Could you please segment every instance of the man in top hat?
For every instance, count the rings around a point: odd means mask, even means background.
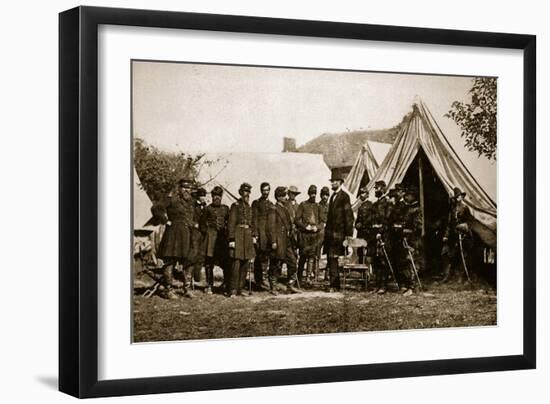
[[[394,237],[397,242],[392,246],[393,256],[395,257],[396,273],[400,285],[405,296],[409,296],[413,294],[415,277],[413,263],[419,271],[419,262],[418,255],[420,244],[422,228],[422,214],[417,200],[418,190],[415,186],[410,186],[404,192],[404,198],[401,203],[403,207],[399,217],[401,227]]]
[[[246,272],[251,260],[255,258],[255,245],[257,241],[256,237],[254,221],[251,207],[249,203],[251,190],[251,185],[247,183],[242,183],[239,189],[240,199],[232,204],[229,212],[228,225],[228,236],[230,252],[230,256],[233,260],[229,282],[226,282],[229,286],[228,296],[243,295],[242,289],[246,280]]]
[[[358,208],[356,221],[355,222],[355,227],[357,231],[357,237],[368,242],[372,237],[371,232],[372,234],[373,215],[374,211],[372,202],[368,200],[369,194],[367,187],[364,186],[359,189],[359,198],[360,204]],[[358,250],[358,257],[360,262],[370,264],[372,255],[374,254],[374,248],[368,244],[367,247],[363,247]]]
[[[385,294],[390,270],[386,255],[389,248],[386,247],[389,217],[391,210],[391,206],[386,193],[386,185],[385,181],[381,180],[375,182],[375,197],[378,199],[374,202],[373,209],[373,216],[371,228],[371,237],[368,243],[376,249],[372,258],[372,264],[376,279],[377,294]]]
[[[267,225],[269,212],[274,208],[274,204],[269,200],[270,184],[264,181],[260,186],[261,196],[252,203],[252,212],[256,229],[256,233],[258,237],[256,256],[254,263],[254,277],[256,288],[259,290],[263,289],[268,290],[270,289],[268,282],[268,271],[271,248],[267,235]]]
[[[323,247],[328,259],[328,265],[330,276],[330,283],[329,292],[333,292],[336,289],[340,289],[340,282],[338,262],[338,257],[345,255],[346,249],[343,244],[346,239],[353,237],[354,218],[349,195],[342,190],[343,180],[341,177],[333,175],[331,179],[331,187],[333,192],[329,200],[329,206]]]
[[[178,299],[177,295],[173,292],[173,281],[175,266],[179,264],[184,268],[190,252],[191,240],[191,229],[193,225],[195,209],[191,191],[194,184],[192,180],[182,179],[177,183],[177,191],[170,195],[159,203],[154,204],[151,210],[154,217],[157,222],[165,225],[165,229],[159,246],[158,255],[163,260],[165,264],[163,276],[163,287],[162,296],[169,299]],[[183,289],[186,297],[191,297],[185,281],[185,269],[184,272],[184,284]]]
[[[320,197],[319,207],[320,213],[320,222],[322,223],[322,227],[318,234],[318,240],[317,251],[315,260],[314,265],[314,270],[316,274],[319,270],[319,263],[321,255],[325,232],[326,224],[328,216],[328,212],[330,192],[329,187],[325,186],[321,188]],[[329,279],[328,278],[328,272],[325,268],[325,280]]]
[[[317,187],[311,184],[308,190],[308,195],[309,199],[299,204],[296,214],[295,223],[300,234],[299,241],[298,279],[302,283],[303,271],[307,263],[307,274],[306,283],[311,283],[311,276],[314,272],[315,268],[315,258],[317,258],[319,233],[323,228],[325,224],[320,220],[322,219],[320,206],[316,203]]]
[[[267,232],[272,248],[271,263],[269,271],[270,275],[270,289],[272,294],[276,294],[276,280],[275,275],[278,268],[279,270],[284,262],[287,268],[287,290],[292,293],[298,293],[302,292],[296,286],[296,239],[295,228],[292,222],[290,213],[287,203],[287,188],[279,186],[275,191],[276,204],[274,209],[269,212]]]
[[[228,272],[227,236],[227,228],[229,213],[229,206],[222,204],[223,190],[220,186],[215,186],[211,191],[212,203],[205,208],[203,224],[205,227],[205,269],[207,286],[204,293],[211,294],[214,281],[214,276],[213,269],[215,265],[221,267],[224,273],[224,282],[227,276]]]
[[[462,259],[462,255],[468,266],[469,258],[469,251],[473,242],[473,238],[470,224],[472,220],[471,211],[464,201],[466,194],[459,188],[455,186],[451,200],[451,205],[449,214],[447,227],[443,237],[443,244],[442,257],[444,268],[444,275],[443,282],[447,282],[451,276],[453,271],[457,275],[459,283],[462,283],[464,271]]]
[[[201,187],[193,190],[191,193],[194,203],[194,211],[191,229],[191,241],[189,255],[186,263],[195,282],[199,282],[201,270],[204,264],[205,257],[204,254],[205,249],[204,246],[205,227],[201,224],[203,220],[203,214],[206,204],[206,197],[207,193],[205,189]]]

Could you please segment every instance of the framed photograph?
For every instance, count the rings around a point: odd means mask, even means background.
[[[536,303],[535,252],[536,38],[531,35],[463,31],[161,11],[79,7],[59,14],[60,257],[59,389],[78,398],[267,386],[536,368]]]

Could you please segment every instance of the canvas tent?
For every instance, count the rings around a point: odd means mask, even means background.
[[[367,186],[370,192],[374,190],[375,181],[384,180],[389,188],[400,182],[418,185],[420,193],[420,204],[424,214],[424,230],[428,219],[441,212],[448,210],[448,198],[454,187],[458,187],[467,193],[465,201],[474,216],[473,230],[486,245],[492,248],[496,248],[496,221],[497,209],[496,204],[483,188],[479,184],[461,160],[439,127],[425,104],[421,100],[413,105],[413,111],[408,121],[402,128],[393,146],[378,170]]]
[[[371,141],[367,141],[357,155],[353,167],[345,179],[344,186],[352,195],[357,195],[360,187],[368,184],[370,180],[374,177],[381,163],[391,148],[391,144]]]
[[[152,216],[151,213],[151,209],[152,203],[145,191],[141,186],[137,172],[134,167],[133,174],[133,225],[134,233],[144,234],[156,231],[156,227],[148,223]]]
[[[238,189],[241,183],[246,182],[252,185],[251,200],[257,199],[260,194],[260,185],[263,181],[270,183],[272,190],[270,197],[272,200],[275,187],[295,185],[301,193],[296,200],[301,201],[307,199],[307,189],[312,184],[317,186],[319,195],[321,187],[328,185],[331,174],[330,168],[324,163],[322,154],[297,153],[287,152],[270,153],[236,152],[234,153],[206,153],[201,161],[197,180],[209,193],[214,186],[219,185],[224,189],[223,203],[229,205],[239,198]]]

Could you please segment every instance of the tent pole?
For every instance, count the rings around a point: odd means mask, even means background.
[[[421,235],[423,239],[425,236],[425,204],[424,195],[423,172],[423,161],[422,156],[419,152],[418,159],[418,167],[419,189],[419,196],[420,206],[422,217],[422,230]]]
[[[421,235],[421,246],[422,244],[421,253],[421,257],[422,263],[419,267],[425,269],[427,264],[426,247],[426,226],[425,203],[424,189],[423,174],[423,157],[419,150],[418,159],[418,171],[419,187],[419,191],[420,211],[422,216]]]

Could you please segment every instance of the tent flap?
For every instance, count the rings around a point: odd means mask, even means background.
[[[458,187],[464,191],[467,195],[465,202],[469,207],[474,217],[482,226],[472,226],[474,230],[486,244],[492,247],[496,247],[496,223],[497,211],[496,204],[474,178],[450,144],[424,103],[421,101],[413,105],[413,111],[408,122],[404,125],[393,146],[378,170],[367,186],[370,192],[374,187],[375,181],[384,180],[390,189],[397,183],[401,182],[410,166],[416,157],[420,147],[422,148],[440,181],[448,194],[452,194],[453,188]]]

